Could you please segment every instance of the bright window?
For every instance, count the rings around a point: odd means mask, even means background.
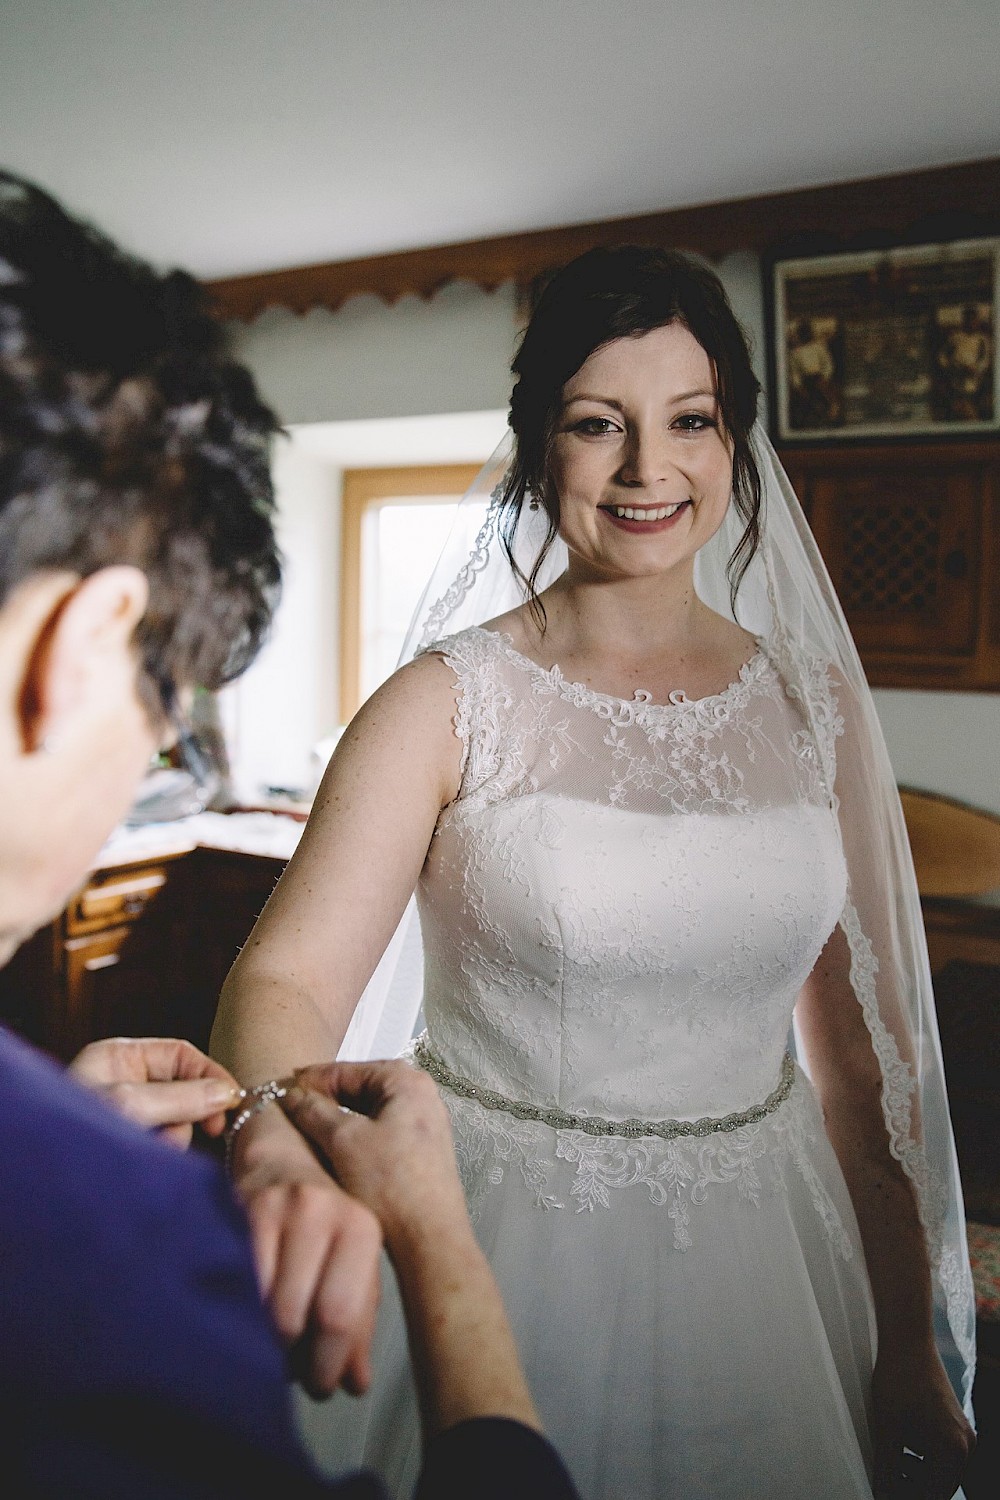
[[[446,465],[429,467],[351,470],[344,473],[341,567],[341,640],[340,703],[341,723],[347,723],[360,705],[395,669],[411,616],[457,517],[458,500],[478,474],[477,465]],[[462,540],[469,551],[487,510],[485,499],[462,512]]]

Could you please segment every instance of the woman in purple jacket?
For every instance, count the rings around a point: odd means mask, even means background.
[[[185,692],[230,681],[254,658],[271,619],[279,583],[268,450],[277,425],[245,369],[231,362],[197,285],[181,272],[161,275],[123,253],[30,184],[0,172],[0,937],[0,964],[63,904],[130,803],[153,750],[182,736]],[[0,1028],[0,1429],[4,1492],[24,1500],[335,1495],[375,1497],[384,1492],[374,1475],[322,1482],[305,1461],[290,1414],[284,1351],[260,1296],[274,1267],[253,1263],[246,1223],[218,1167],[205,1156],[185,1156],[134,1122],[187,1139],[196,1120],[218,1135],[230,1108],[276,1107],[277,1086],[246,1101],[227,1072],[184,1042],[153,1040],[98,1042],[72,1064],[77,1080]],[[424,1413],[425,1461],[418,1494],[573,1494],[563,1467],[539,1431],[497,1291],[467,1223],[442,1107],[425,1079],[375,1065],[318,1069],[286,1083],[285,1107],[351,1189],[321,1207],[314,1244],[324,1261],[322,1323],[305,1379],[313,1391],[365,1387],[383,1238],[404,1292]],[[289,1346],[302,1334],[301,1311],[271,1307]],[[424,1137],[415,1170],[406,1172],[407,1141]]]

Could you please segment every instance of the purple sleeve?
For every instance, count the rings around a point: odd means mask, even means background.
[[[0,1030],[0,1413],[5,1479],[23,1496],[175,1497],[332,1494],[374,1497],[384,1493],[374,1481],[359,1476],[341,1489],[318,1482],[297,1439],[283,1355],[259,1296],[245,1221],[217,1164],[197,1152],[181,1153],[128,1123],[40,1055]]]

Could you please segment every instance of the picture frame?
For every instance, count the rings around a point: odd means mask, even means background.
[[[979,238],[804,256],[772,257],[765,271],[771,432],[778,445],[822,445],[892,439],[909,440],[1000,434],[1000,365],[996,351],[1000,281],[1000,238]]]

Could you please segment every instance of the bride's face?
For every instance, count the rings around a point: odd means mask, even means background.
[[[618,339],[596,350],[564,386],[551,459],[551,478],[560,503],[560,532],[577,567],[606,578],[650,576],[680,568],[691,570],[695,554],[717,531],[726,514],[732,487],[732,447],[722,423],[712,363],[703,348],[683,324],[674,323],[641,335]]]

